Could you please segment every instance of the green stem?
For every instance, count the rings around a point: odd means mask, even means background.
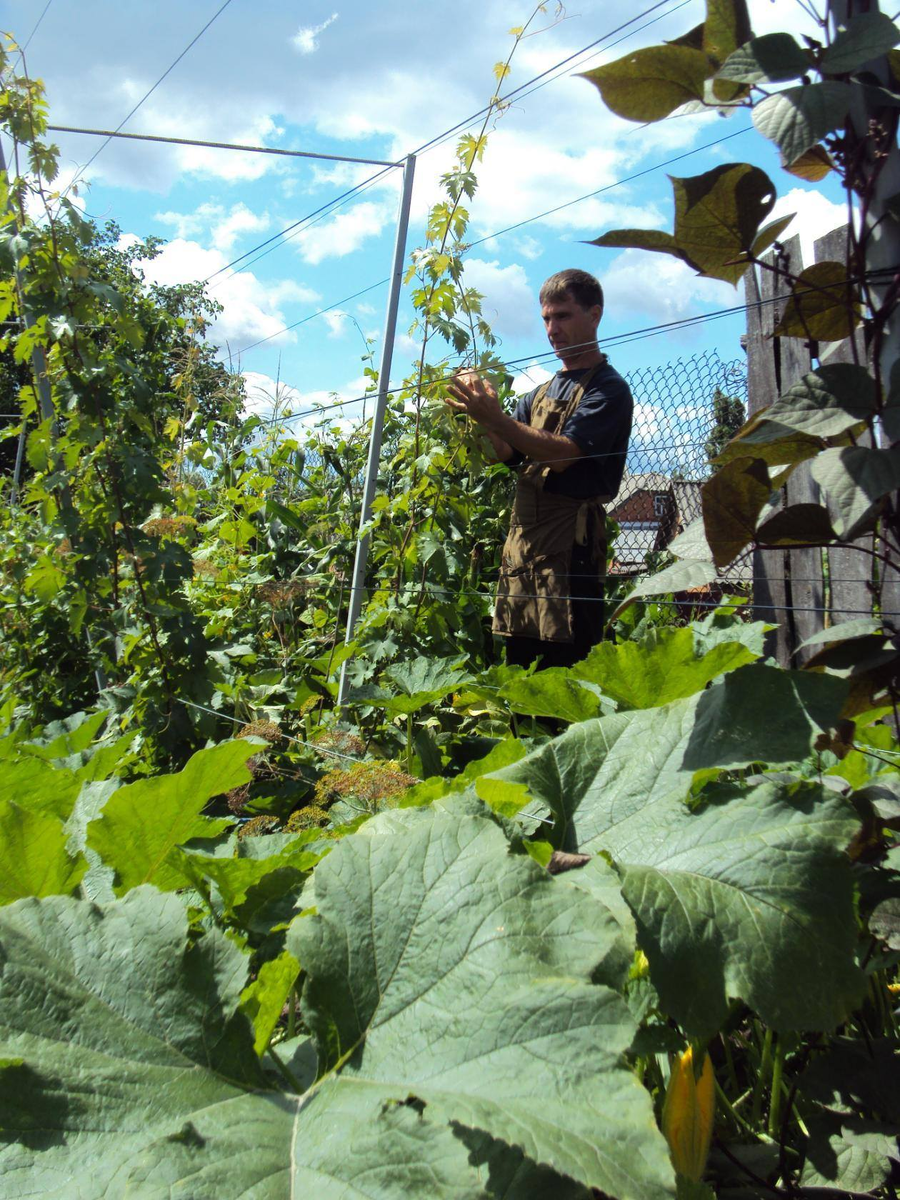
[[[413,718],[411,713],[407,715],[407,771],[409,775],[413,775]]]
[[[272,1046],[268,1046],[268,1052],[279,1072],[288,1084],[291,1089],[298,1095],[302,1095],[304,1089],[299,1084],[297,1080],[282,1061]]]
[[[287,1033],[286,1035],[288,1039],[292,1039],[295,1035],[296,1015],[296,985],[291,987],[288,999]]]
[[[770,1071],[770,1066],[772,1042],[772,1033],[770,1029],[766,1029],[763,1039],[760,1064],[757,1076],[750,1119],[754,1126],[758,1126],[761,1120],[763,1099],[766,1081]]]
[[[733,1089],[735,1093],[739,1090],[739,1086],[735,1070],[733,1058],[728,1038],[723,1033],[720,1038],[723,1048],[727,1072]]]
[[[774,1138],[778,1138],[781,1127],[781,1111],[783,1070],[785,1053],[782,1038],[775,1041],[772,1070],[771,1093],[768,1126],[768,1133]]]
[[[761,1132],[743,1117],[738,1114],[728,1100],[718,1081],[715,1079],[715,1088],[717,1101],[738,1127],[754,1138],[765,1143],[774,1144],[773,1139],[766,1134]]]

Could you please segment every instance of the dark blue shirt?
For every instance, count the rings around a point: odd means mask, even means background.
[[[578,499],[585,499],[599,495],[616,496],[623,475],[632,421],[633,401],[627,382],[607,363],[597,369],[578,408],[561,429],[553,431],[573,440],[585,457],[576,460],[563,471],[549,473],[543,488],[548,494],[559,494]],[[591,368],[558,371],[549,384],[547,395],[567,401],[578,384]],[[538,388],[519,400],[514,416],[517,421],[530,425],[532,403]],[[505,465],[515,468],[527,459],[516,451]]]

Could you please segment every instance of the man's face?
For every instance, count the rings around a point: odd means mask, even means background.
[[[549,341],[560,359],[576,358],[585,353],[594,342],[602,311],[599,304],[585,309],[567,293],[561,298],[549,300],[542,305],[541,313]]]

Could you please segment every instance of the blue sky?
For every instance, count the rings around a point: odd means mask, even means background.
[[[377,5],[327,0],[298,5],[276,0],[233,0],[125,127],[131,131],[395,160],[481,108],[493,90],[492,66],[509,52],[509,28],[528,19],[529,5],[508,0],[383,0]],[[485,312],[501,339],[504,359],[524,360],[523,387],[547,376],[533,361],[546,350],[535,296],[544,277],[565,266],[578,266],[598,274],[608,295],[601,336],[616,335],[740,303],[743,295],[726,284],[696,278],[686,266],[666,256],[598,249],[583,242],[617,226],[671,227],[671,193],[664,169],[626,185],[616,182],[749,125],[748,114],[677,117],[643,129],[610,115],[592,86],[573,73],[684,32],[703,19],[702,0],[668,0],[609,47],[594,47],[537,90],[516,101],[497,124],[482,165],[470,229],[473,239],[488,238],[471,251],[466,281],[485,293]],[[278,377],[303,408],[333,392],[347,398],[361,391],[363,336],[381,337],[387,288],[377,289],[287,333],[279,331],[389,274],[400,173],[395,171],[246,268],[217,276],[210,292],[226,306],[213,334],[260,398]],[[152,270],[163,283],[203,278],[373,174],[371,167],[112,141],[85,172],[84,206],[99,221],[114,219],[128,237],[164,236],[168,244]],[[113,129],[220,7],[223,0],[52,0],[27,49],[28,70],[45,81],[54,124]],[[517,87],[651,6],[589,0],[557,17],[551,4],[517,54],[504,90]],[[753,131],[672,164],[671,174],[693,175],[726,161],[753,161],[769,172],[780,194],[776,214],[798,211],[798,226],[807,242],[843,221],[837,192],[805,187],[780,171],[775,152]],[[714,348],[726,359],[740,358],[741,317],[633,342],[609,353],[624,372]],[[452,140],[422,155],[417,166],[409,249],[422,244],[425,215],[440,194],[439,177],[452,161]],[[750,0],[756,31],[810,29],[798,3]],[[1,0],[2,26],[24,41],[43,11],[47,0]],[[77,135],[54,135],[60,146],[63,182],[72,179],[100,143]],[[406,331],[413,313],[404,299],[392,379],[402,378],[416,350]],[[612,184],[608,191],[536,222],[535,214]],[[530,223],[498,238],[488,236],[519,221]]]

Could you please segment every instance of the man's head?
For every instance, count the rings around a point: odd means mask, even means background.
[[[555,274],[545,281],[540,292],[541,313],[550,342],[566,370],[592,366],[601,359],[596,342],[596,333],[603,311],[603,292],[600,284],[591,274],[578,269],[568,269]]]

